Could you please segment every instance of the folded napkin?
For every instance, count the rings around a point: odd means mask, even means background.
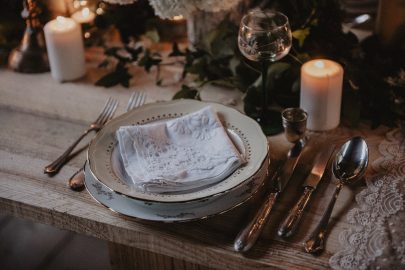
[[[119,145],[119,149],[125,170],[134,185],[143,190],[156,193],[168,193],[189,191],[219,182],[227,177],[246,161],[233,144],[212,108],[208,106],[196,112],[169,121],[141,125],[120,127],[116,133]]]

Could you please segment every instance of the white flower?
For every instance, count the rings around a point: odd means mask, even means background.
[[[138,0],[104,0],[104,1],[109,3],[116,4],[124,5],[131,4],[137,1]]]
[[[241,0],[223,0],[219,1],[215,0],[149,0],[150,5],[153,7],[156,15],[162,18],[167,19],[173,18],[173,17],[178,15],[182,15],[186,17],[196,10],[202,10],[210,12],[216,12],[224,10],[229,10],[237,5]],[[103,0],[110,3],[125,5],[130,4],[136,2],[136,0]]]

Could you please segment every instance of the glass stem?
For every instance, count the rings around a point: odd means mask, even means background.
[[[267,76],[269,64],[269,62],[264,60],[262,62],[262,93],[263,97],[262,104],[261,117],[263,121],[266,118],[268,110],[268,92],[266,88],[267,82]]]

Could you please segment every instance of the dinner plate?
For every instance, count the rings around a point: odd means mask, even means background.
[[[268,162],[268,157],[255,175],[246,183],[221,196],[213,197],[190,202],[178,202],[174,203],[150,202],[132,198],[115,192],[109,188],[95,177],[90,168],[88,162],[85,167],[85,184],[86,188],[92,197],[101,204],[113,211],[124,215],[144,220],[164,222],[170,223],[173,222],[182,222],[198,220],[221,214],[226,212],[242,204],[248,200],[262,188],[267,174]]]
[[[108,122],[92,141],[89,147],[88,155],[89,167],[96,178],[106,186],[117,193],[125,195],[140,200],[152,202],[162,202],[169,203],[199,200],[221,195],[230,191],[250,180],[263,164],[266,158],[268,150],[267,139],[256,122],[250,118],[233,109],[220,104],[203,102],[192,100],[176,100],[172,101],[148,104],[133,110],[118,117]],[[230,137],[238,148],[245,156],[247,162],[228,177],[218,183],[205,188],[181,194],[175,193],[153,193],[137,189],[130,183],[120,160],[115,133],[118,128],[122,126],[137,125],[179,117],[189,113],[194,112],[207,106],[211,106],[218,114],[219,119],[227,130]]]

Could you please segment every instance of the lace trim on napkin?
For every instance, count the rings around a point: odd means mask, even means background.
[[[213,110],[209,106],[204,109],[182,117],[162,123],[152,124],[143,126],[121,127],[117,133],[120,151],[126,171],[136,186],[152,192],[168,192],[194,189],[220,181],[230,174],[245,162],[244,158],[238,151],[231,141]]]
[[[386,138],[379,146],[379,152],[383,155],[371,165],[379,173],[368,179],[366,179],[367,187],[356,196],[357,207],[353,209],[348,213],[347,220],[351,226],[347,229],[342,231],[338,237],[343,249],[332,256],[329,261],[330,265],[333,269],[365,269],[369,268],[384,269],[404,269],[405,265],[405,230],[402,228],[405,220],[405,208],[403,195],[405,191],[405,140],[404,136],[398,128],[386,134]]]

